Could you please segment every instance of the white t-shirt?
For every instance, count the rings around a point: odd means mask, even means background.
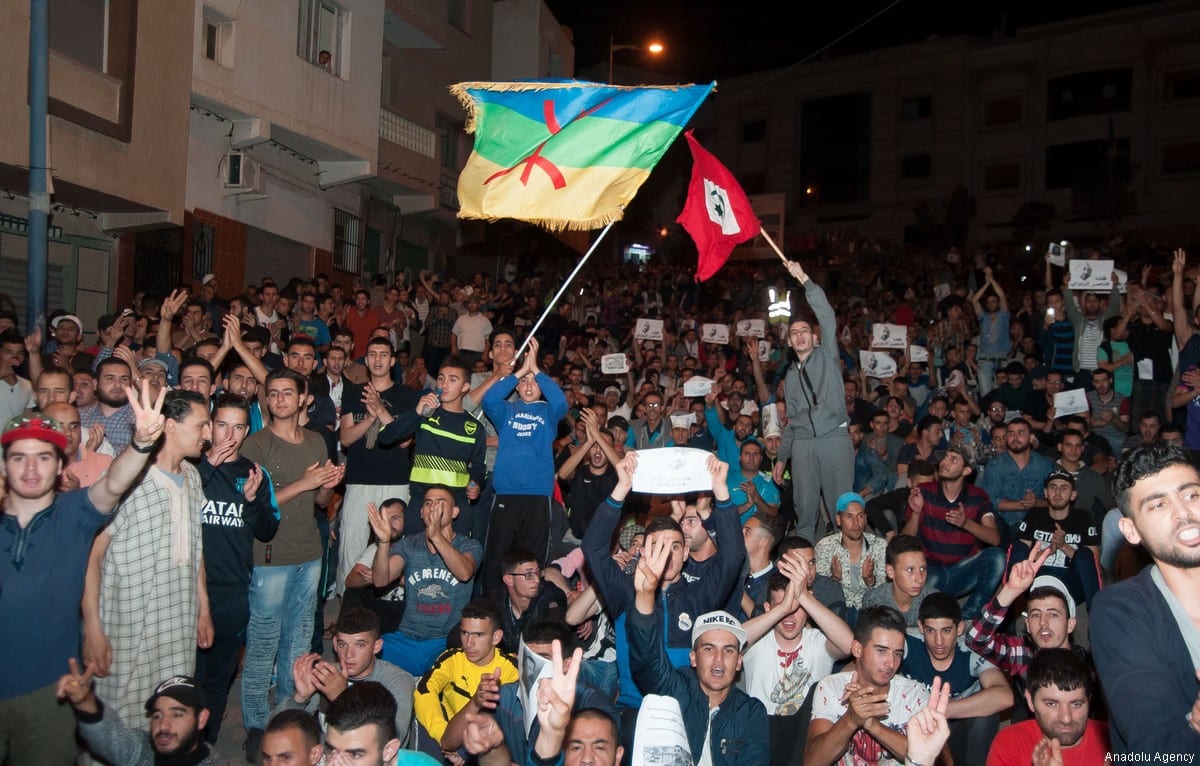
[[[487,339],[493,329],[491,322],[485,315],[480,313],[474,315],[464,314],[458,317],[452,329],[453,334],[457,337],[459,350],[481,353],[487,348]]]
[[[812,685],[832,672],[835,658],[829,654],[827,637],[818,628],[806,627],[802,633],[797,656],[792,658],[782,655],[775,631],[770,631],[746,651],[743,660],[742,688],[746,693],[762,702],[769,715],[794,715],[803,704]]]
[[[906,731],[907,722],[920,710],[927,706],[929,700],[928,691],[922,684],[897,674],[891,680],[888,694],[889,716],[880,723],[896,731]],[[835,722],[845,714],[847,708],[840,702],[846,686],[850,683],[853,672],[843,672],[831,675],[818,682],[813,704],[812,718]],[[835,763],[845,766],[902,766],[903,762],[891,758],[886,749],[868,733],[859,729],[852,738],[846,753]]]

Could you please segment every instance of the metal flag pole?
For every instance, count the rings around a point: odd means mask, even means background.
[[[524,351],[545,319],[569,286],[571,282],[584,265],[616,221],[607,224],[571,273],[558,291],[548,304],[540,318],[536,322],[515,354],[514,359],[518,359]]]

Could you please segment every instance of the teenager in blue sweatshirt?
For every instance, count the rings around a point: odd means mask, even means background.
[[[515,374],[504,376],[489,389],[482,399],[483,410],[496,429],[498,437],[497,455],[492,480],[495,491],[482,569],[482,586],[486,593],[504,588],[500,580],[502,559],[511,547],[524,547],[536,555],[539,568],[548,563],[555,473],[553,450],[558,424],[566,414],[568,407],[564,393],[552,379],[537,367],[538,343],[532,338],[524,361]],[[515,389],[518,397],[511,402],[507,398]]]
[[[202,531],[204,551],[204,569],[214,630],[212,647],[197,652],[196,677],[204,688],[210,713],[205,734],[208,742],[216,743],[230,685],[237,670],[249,618],[249,590],[253,567],[253,540],[269,542],[274,538],[280,519],[274,500],[272,486],[266,471],[250,460],[240,457],[239,451],[249,431],[249,410],[245,398],[225,393],[216,400],[213,417],[213,443],[205,459],[198,464],[206,501],[202,511]]]

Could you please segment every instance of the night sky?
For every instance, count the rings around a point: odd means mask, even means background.
[[[1155,2],[1151,0],[1100,0],[1027,3],[963,0],[840,0],[836,2],[740,2],[698,0],[546,0],[556,18],[574,32],[577,71],[607,62],[610,33],[617,43],[635,44],[661,37],[668,53],[660,59],[625,50],[616,54],[621,65],[643,67],[685,81],[699,82],[795,64],[889,6],[894,6],[824,54],[848,53],[923,40],[933,35],[967,35],[990,36],[1003,25],[1010,33],[1016,28]]]

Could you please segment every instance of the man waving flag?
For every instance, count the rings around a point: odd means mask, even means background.
[[[698,143],[690,130],[684,133],[693,156],[694,163],[685,206],[677,220],[693,238],[699,252],[696,281],[704,281],[714,275],[724,264],[735,246],[756,236],[761,227],[746,195],[733,175],[724,165]]]

